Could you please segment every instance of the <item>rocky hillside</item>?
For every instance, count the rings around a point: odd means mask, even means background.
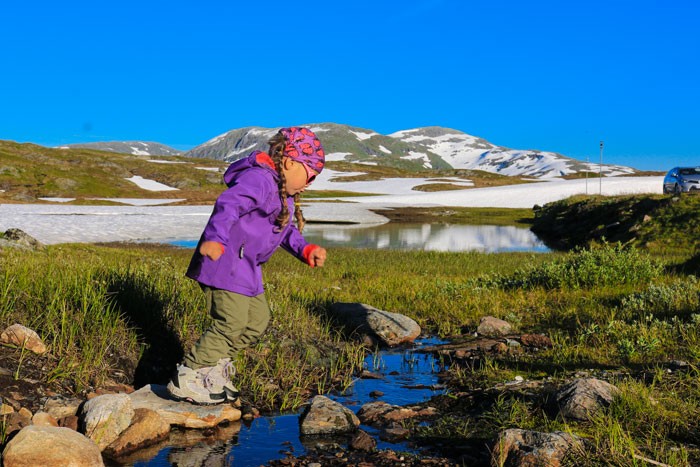
[[[371,130],[330,123],[310,125],[323,141],[329,161],[343,161],[394,167],[412,170],[439,169],[463,169],[478,170],[505,175],[549,178],[575,174],[585,171],[598,172],[598,166],[569,158],[557,153],[534,150],[518,150],[497,146],[485,140],[456,130],[439,127],[428,127],[402,131],[388,135],[384,135]],[[185,153],[186,157],[206,158],[233,161],[245,156],[255,149],[263,150],[267,148],[267,140],[276,133],[276,129],[248,127],[229,131]],[[608,176],[635,173],[633,168],[614,165],[603,165],[603,174]]]
[[[164,156],[173,156],[181,154],[182,152],[163,144],[152,142],[129,141],[123,142],[105,142],[85,143],[71,144],[60,146],[59,149],[64,148],[86,148],[99,150],[126,154],[139,155]]]

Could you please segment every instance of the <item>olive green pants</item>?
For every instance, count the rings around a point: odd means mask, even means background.
[[[203,286],[207,304],[213,323],[201,336],[184,359],[184,364],[193,369],[216,365],[220,358],[229,358],[234,359],[239,351],[255,344],[267,327],[270,319],[270,311],[264,294],[251,297],[224,290]]]

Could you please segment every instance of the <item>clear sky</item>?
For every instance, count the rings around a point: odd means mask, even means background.
[[[428,125],[453,128],[510,148],[554,151],[576,159],[599,161],[599,141],[605,140],[604,161],[647,170],[665,170],[676,164],[700,165],[700,0],[590,0],[585,2],[500,0],[305,1],[131,1],[6,1],[0,12],[0,139],[54,146],[68,143],[125,140],[154,141],[187,150],[231,129],[249,126],[273,127],[328,122],[347,124],[384,133]]]

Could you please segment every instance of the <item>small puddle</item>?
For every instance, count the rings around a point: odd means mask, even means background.
[[[149,467],[178,465],[209,466],[259,466],[270,460],[284,458],[288,452],[298,456],[305,454],[308,448],[313,448],[320,439],[313,437],[301,439],[299,432],[299,412],[259,417],[249,423],[238,422],[222,428],[217,428],[214,435],[205,437],[199,430],[174,430],[167,445],[156,452],[144,450],[131,456],[132,461],[124,463],[110,463],[106,465]],[[445,369],[439,360],[431,354],[415,352],[421,347],[440,344],[448,342],[435,338],[417,339],[415,346],[409,349],[387,349],[367,356],[364,363],[365,369],[382,377],[378,379],[357,379],[347,391],[341,394],[330,394],[329,397],[357,413],[365,403],[377,400],[394,405],[407,405],[427,401],[433,396],[444,392],[438,381],[437,374]],[[378,449],[394,449],[409,452],[415,451],[405,443],[392,443],[377,439],[378,430],[369,426],[361,425],[362,429],[375,437]],[[384,395],[374,398],[369,395],[378,390]]]

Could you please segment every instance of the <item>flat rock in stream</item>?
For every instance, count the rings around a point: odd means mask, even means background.
[[[214,427],[223,422],[231,422],[238,421],[241,417],[241,411],[228,403],[207,406],[192,404],[188,402],[176,401],[170,398],[165,385],[147,385],[129,395],[134,409],[145,408],[156,412],[171,425],[181,426],[187,428],[207,428]]]
[[[413,342],[421,333],[421,328],[414,320],[401,314],[380,310],[362,303],[334,303],[331,308],[333,318],[343,325],[346,331],[350,334],[354,333],[368,337],[369,339],[387,346],[395,346],[400,344]]]

